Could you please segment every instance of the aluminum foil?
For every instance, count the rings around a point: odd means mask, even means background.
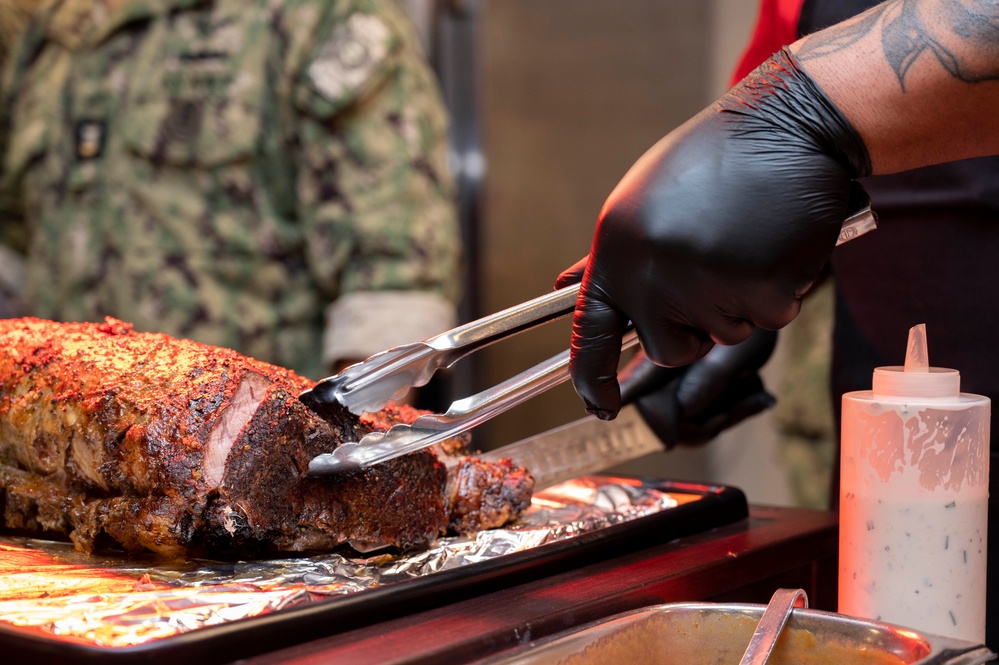
[[[430,550],[407,554],[342,552],[296,558],[229,562],[201,560],[165,561],[151,557],[107,557],[76,552],[69,543],[10,537],[0,538],[0,622],[37,634],[89,645],[114,648],[138,645],[206,627],[295,607],[468,565],[574,537],[671,508],[697,497],[665,493],[631,478],[584,477],[535,493],[531,507],[520,520],[507,528],[484,531],[468,536],[440,538]]]

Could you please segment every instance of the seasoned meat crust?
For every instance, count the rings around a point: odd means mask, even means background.
[[[60,324],[34,319],[0,320],[0,486],[3,490],[3,514],[7,527],[68,533],[78,548],[87,552],[107,544],[173,556],[199,552],[246,554],[330,549],[347,542],[362,550],[387,544],[403,548],[425,547],[447,528],[449,512],[445,491],[446,469],[431,451],[420,451],[371,468],[322,479],[304,477],[309,459],[392,421],[418,415],[398,409],[360,420],[345,410],[331,420],[320,419],[296,399],[312,382],[285,369],[252,360],[232,351],[157,334],[133,332],[130,325],[110,318],[103,323]],[[533,481],[526,474],[527,495]]]
[[[524,468],[514,466],[510,459],[501,459],[496,464],[473,458],[463,458],[448,475],[447,488],[447,499],[449,507],[449,530],[461,533],[467,533],[500,526],[514,519],[530,506],[534,480]]]

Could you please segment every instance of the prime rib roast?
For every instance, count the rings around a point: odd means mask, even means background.
[[[208,554],[254,555],[280,551],[320,551],[347,543],[362,551],[388,545],[403,548],[425,547],[446,531],[464,532],[498,526],[517,517],[529,504],[534,482],[526,469],[464,457],[464,441],[454,440],[369,468],[320,479],[305,477],[308,460],[364,433],[414,419],[420,412],[397,405],[359,419],[347,411],[321,419],[296,398],[312,382],[285,369],[250,359],[233,351],[153,333],[136,333],[129,324],[109,318],[103,323],[60,324],[36,319],[0,319],[0,494],[4,523],[11,529],[67,534],[83,552],[115,546],[131,551],[150,550],[165,556]]]

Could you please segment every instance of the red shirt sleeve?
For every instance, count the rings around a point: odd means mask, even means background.
[[[760,9],[752,37],[732,75],[731,84],[738,82],[777,51],[798,39],[798,28],[802,7],[804,0],[761,0]]]

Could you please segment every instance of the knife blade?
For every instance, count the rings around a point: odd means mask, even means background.
[[[516,465],[526,467],[534,477],[536,491],[576,477],[596,473],[621,463],[633,460],[653,452],[664,451],[665,447],[645,423],[635,407],[630,406],[622,409],[615,420],[605,421],[589,416],[488,452],[477,457],[492,462],[509,457]]]

